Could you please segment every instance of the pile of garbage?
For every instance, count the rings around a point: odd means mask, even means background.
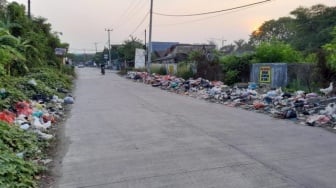
[[[294,93],[283,92],[281,87],[279,88],[270,88],[266,86],[259,86],[255,83],[241,84],[237,84],[231,88],[220,81],[211,81],[201,78],[187,80],[175,76],[167,75],[148,74],[147,72],[141,72],[129,71],[125,77],[138,82],[142,82],[168,91],[183,95],[185,95],[233,107],[240,107],[244,109],[271,115],[272,117],[284,119],[289,119],[301,124],[312,126],[321,126],[336,129],[336,97],[328,97],[320,95],[316,93],[307,93],[303,91],[297,91]]]
[[[54,95],[50,100],[40,96],[36,96],[33,98],[38,98],[38,100],[22,101],[15,104],[12,109],[7,109],[0,112],[0,121],[3,121],[9,124],[18,126],[22,129],[27,131],[31,131],[38,135],[38,137],[44,140],[50,140],[55,136],[50,133],[50,128],[63,118],[64,114],[64,104],[73,104],[74,100],[72,96],[70,95],[60,100],[58,96]]]

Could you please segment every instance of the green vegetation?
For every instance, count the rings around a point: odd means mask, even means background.
[[[315,88],[326,86],[324,84],[336,79],[336,58],[335,54],[336,50],[336,7],[329,7],[319,4],[308,8],[304,7],[300,7],[292,11],[290,17],[283,17],[276,20],[271,20],[267,21],[251,34],[248,43],[243,40],[234,41],[234,44],[227,45],[221,48],[221,53],[219,57],[223,72],[222,80],[226,83],[230,85],[237,82],[246,82],[248,79],[243,75],[249,75],[249,65],[253,63],[270,63],[274,62],[285,63],[297,63],[309,65],[312,68],[301,70],[301,75],[307,74],[312,76],[308,77],[302,76],[291,82],[288,87],[291,89],[302,89],[311,91]],[[313,76],[311,75],[324,75],[322,76]]]
[[[15,2],[9,3],[3,0],[1,0],[0,13],[0,111],[13,108],[13,105],[17,102],[30,99],[35,95],[49,97],[55,95],[60,97],[64,97],[63,93],[57,92],[61,89],[68,90],[72,88],[72,80],[75,76],[73,67],[67,65],[63,65],[62,61],[63,57],[55,55],[55,48],[69,48],[68,44],[62,43],[58,37],[57,32],[52,31],[51,24],[47,23],[45,18],[37,17],[33,17],[29,19],[25,14],[25,7]],[[10,125],[4,122],[0,121],[0,187],[37,187],[37,180],[34,178],[45,168],[36,162],[44,157],[44,152],[48,145],[48,143],[39,139],[36,134],[28,131],[24,131],[15,125]]]
[[[285,62],[288,63],[298,62],[301,60],[301,56],[300,52],[294,50],[290,45],[283,42],[277,41],[273,41],[269,42],[263,42],[255,48],[255,57],[252,62],[261,63]]]
[[[166,75],[167,73],[166,69],[164,65],[151,65],[150,69],[151,73],[159,74],[160,75]]]
[[[191,67],[192,65],[186,62],[182,62],[178,64],[177,71],[177,76],[187,80],[187,79],[195,77],[194,76],[194,74]]]
[[[333,37],[333,40],[323,46],[323,49],[326,51],[327,55],[328,63],[331,68],[336,71],[336,25],[331,33]]]
[[[255,56],[256,55],[247,54],[240,56],[230,55],[224,56],[220,58],[220,63],[222,66],[224,77],[223,82],[229,85],[233,85],[235,83],[244,81],[246,82],[249,78],[250,63]]]
[[[41,172],[44,168],[40,165],[33,161],[42,157],[42,149],[47,146],[47,143],[40,141],[35,134],[28,132],[24,131],[19,128],[0,121],[0,183],[1,187],[36,187],[36,181],[34,177],[37,173]]]

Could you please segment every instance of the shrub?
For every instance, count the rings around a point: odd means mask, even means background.
[[[223,80],[225,84],[231,85],[237,82],[245,82],[249,80],[250,68],[250,63],[251,59],[255,56],[252,54],[244,54],[246,55],[238,56],[233,55],[225,56],[224,56],[220,58],[220,62],[223,68],[223,72],[224,76]]]
[[[182,77],[184,79],[188,79],[193,77],[194,75],[194,74],[191,68],[190,64],[189,64],[185,62],[182,62],[178,64],[177,72],[177,76],[180,77]]]
[[[0,121],[0,185],[3,187],[37,187],[34,177],[37,173],[44,169],[39,165],[31,161],[41,157],[41,154],[40,150],[45,146],[45,142],[39,141],[37,136],[35,134],[21,130],[19,127],[13,126],[6,123]],[[23,157],[20,157],[19,153],[23,154]]]
[[[164,65],[151,65],[150,70],[151,73],[153,73],[161,75],[165,75],[167,74],[166,67],[165,69]]]

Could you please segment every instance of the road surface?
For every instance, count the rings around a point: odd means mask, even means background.
[[[275,119],[265,115],[217,104],[207,102],[202,100],[167,92],[150,86],[128,80],[108,71],[102,76],[99,69],[85,68],[79,68],[74,95],[76,100],[72,108],[71,115],[65,125],[63,147],[64,156],[59,166],[57,187],[64,188],[167,188],[286,188],[290,187],[309,188],[334,188],[336,184],[336,135],[321,128],[298,125],[288,121]]]

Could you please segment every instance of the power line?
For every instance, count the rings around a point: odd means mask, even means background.
[[[119,23],[123,23],[122,21],[124,20],[120,18],[127,17],[128,17],[128,15],[130,11],[133,7],[134,4],[135,6],[136,1],[131,1],[129,5],[126,9],[121,15],[118,20],[119,20],[116,25],[115,28],[119,27],[121,24]]]
[[[157,27],[172,26],[186,24],[198,22],[210,19],[217,17],[223,16],[224,15],[229,13],[222,13],[222,14],[211,16],[201,18],[197,19],[195,19],[187,21],[175,23],[167,24],[161,24],[155,26]]]
[[[243,8],[260,4],[268,2],[273,0],[263,0],[265,1],[261,1],[249,4],[244,5],[231,8],[220,10],[213,11],[200,13],[188,14],[169,14],[154,12],[154,14],[161,16],[178,17],[185,17],[198,16],[211,14],[215,14],[217,13],[229,11]]]
[[[148,16],[149,14],[149,12],[147,12],[147,13],[141,21],[133,31],[131,34],[132,35],[135,33],[144,22]]]
[[[140,1],[142,0],[138,1],[135,5],[134,3],[135,7],[134,5],[130,10],[125,16],[120,18],[118,24],[115,28],[116,29],[117,29],[125,25],[126,24],[130,23],[130,19],[131,21],[139,11],[140,12],[139,10],[142,10],[143,8],[147,3],[147,1]],[[124,20],[128,20],[127,22]],[[119,22],[122,21],[122,23]]]
[[[210,16],[197,19],[190,20],[188,21],[184,21],[176,23],[166,24],[160,24],[154,26],[158,27],[162,27],[173,26],[185,24],[194,23],[210,19],[222,16],[228,14],[241,11],[243,9],[247,9],[252,7],[253,6],[258,6],[256,5],[251,5],[251,6],[238,9],[236,9],[232,11],[228,12],[224,12],[220,14]]]

